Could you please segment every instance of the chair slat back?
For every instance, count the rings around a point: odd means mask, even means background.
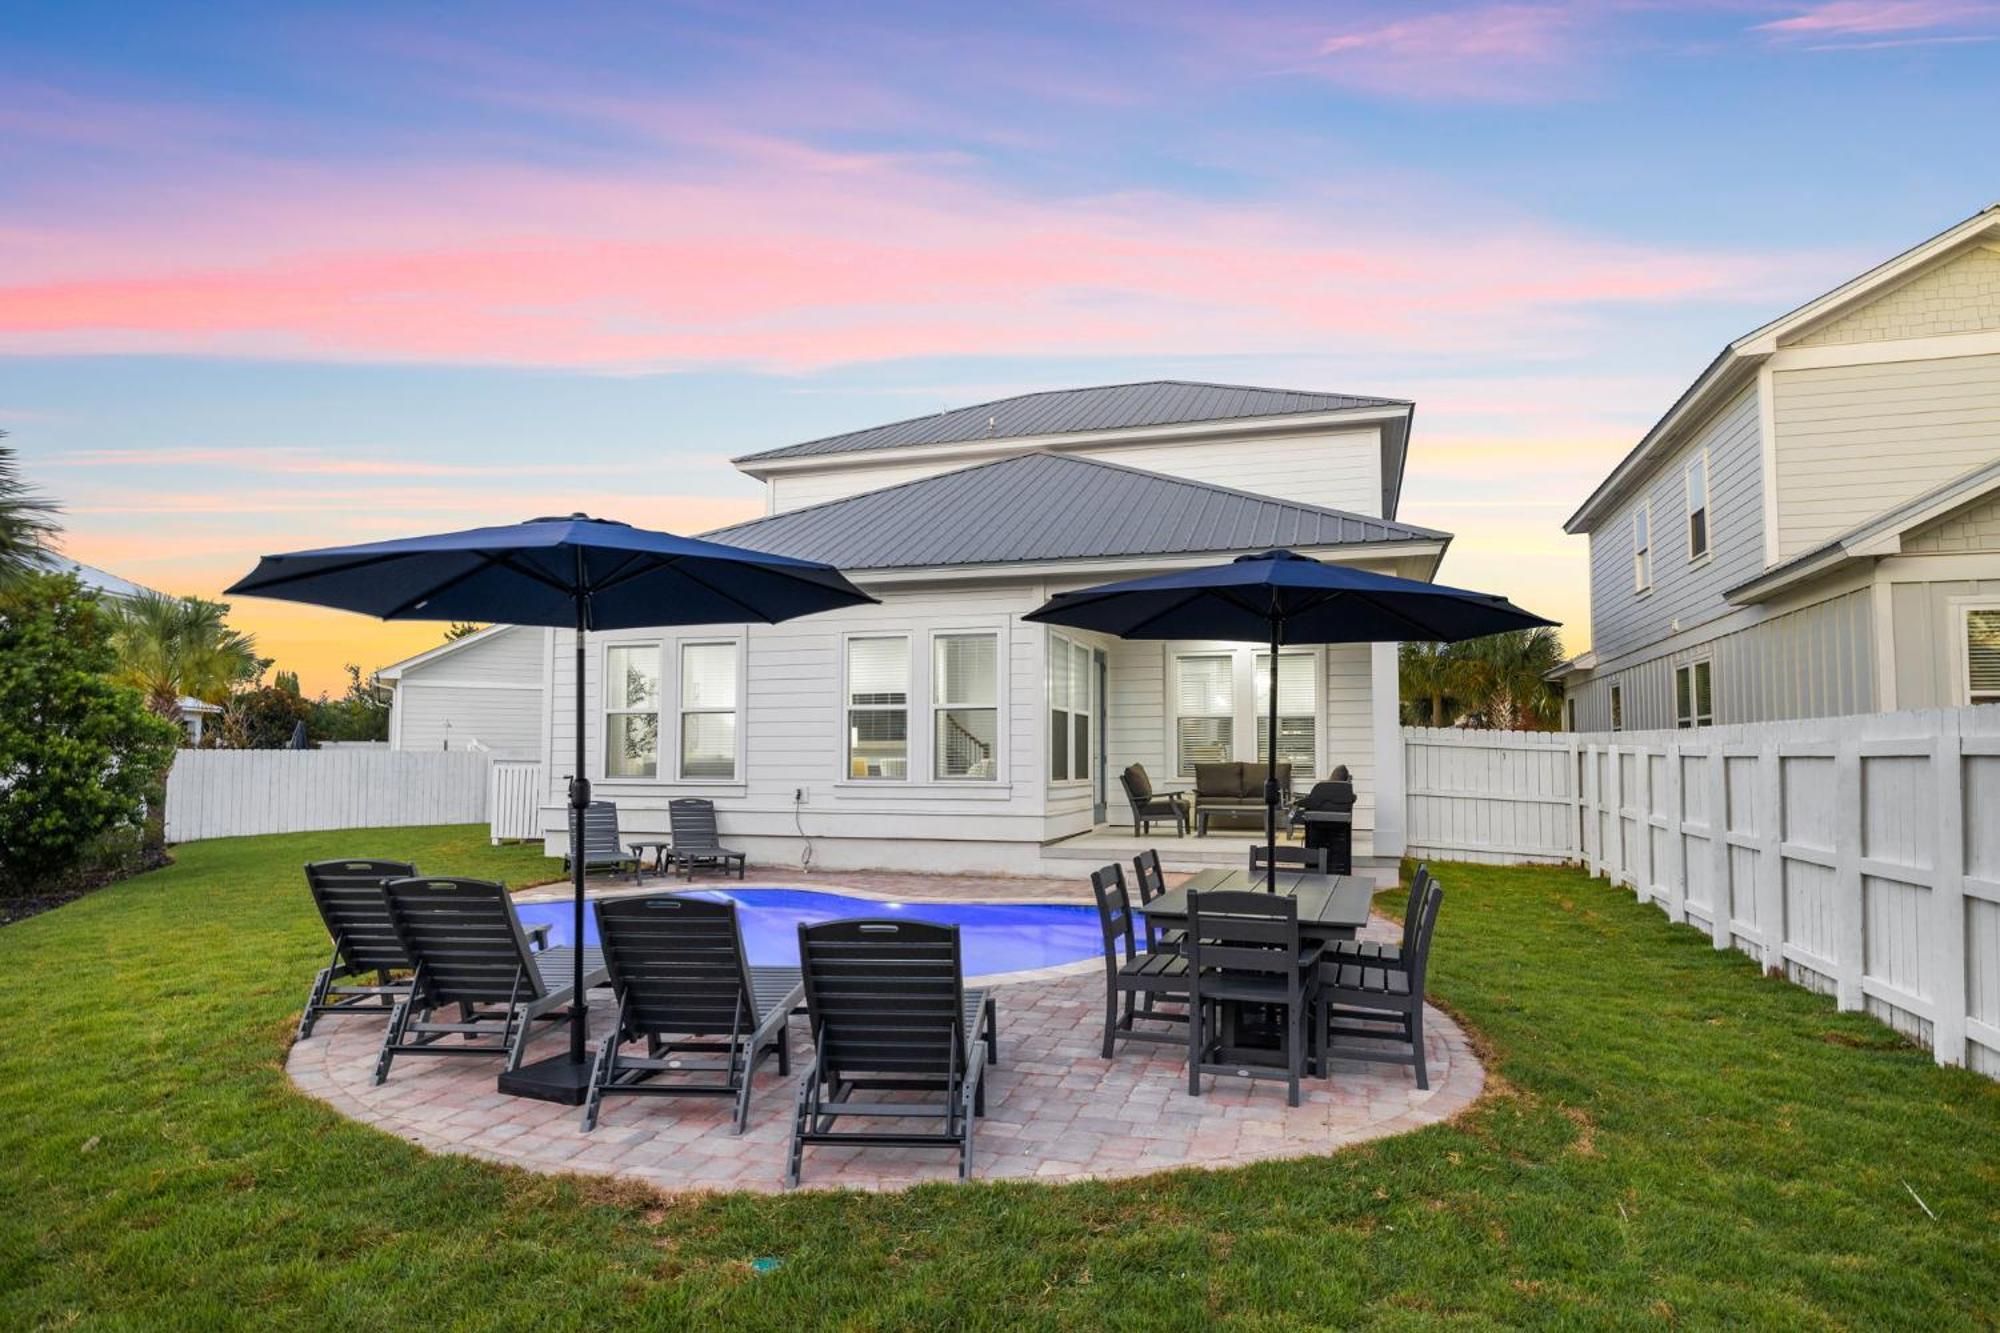
[[[1119,960],[1119,940],[1123,942],[1124,956],[1129,957],[1136,951],[1134,919],[1121,865],[1112,863],[1091,872],[1090,877],[1099,917],[1106,963],[1115,969]]]
[[[927,922],[855,919],[799,925],[800,960],[809,1016],[822,1069],[848,1077],[867,1074],[946,1078],[962,1072],[964,1045],[962,968],[958,927]]]
[[[1426,891],[1433,882],[1427,864],[1420,864],[1413,875],[1402,919],[1403,944],[1407,945],[1411,941]]]
[[[413,877],[389,881],[386,890],[398,936],[414,962],[420,966],[419,982],[433,1004],[492,1004],[539,998],[545,993],[526,938],[505,886],[495,882],[453,877]]]
[[[1263,871],[1269,865],[1274,864],[1280,868],[1292,868],[1320,874],[1328,873],[1327,848],[1283,845],[1271,848],[1259,843],[1251,847],[1249,853],[1249,870],[1253,874]]]
[[[612,986],[619,999],[628,1037],[652,1034],[715,1035],[755,1026],[754,999],[735,903],[658,894],[650,897],[600,900],[595,903],[600,941]]]
[[[375,859],[347,859],[308,863],[304,868],[310,893],[345,964],[356,971],[409,969],[414,965],[396,933],[384,888],[387,881],[416,875],[416,868],[409,863]]]
[[[1442,887],[1433,880],[1428,885],[1417,915],[1414,933],[1407,933],[1403,959],[1409,976],[1411,995],[1420,999],[1423,994],[1430,950],[1443,895]]]
[[[1164,876],[1157,851],[1153,849],[1146,849],[1133,858],[1141,905],[1149,904],[1166,892]]]
[[[583,847],[585,863],[613,862],[628,859],[630,855],[622,844],[617,808],[614,802],[592,801],[583,811]]]
[[[715,808],[712,801],[702,798],[677,798],[669,802],[670,825],[675,852],[692,852],[716,847],[719,843]]]
[[[1188,897],[1188,938],[1185,947],[1192,970],[1215,968],[1240,972],[1282,974],[1297,967],[1299,940],[1296,899],[1289,895],[1250,891],[1189,892]]]

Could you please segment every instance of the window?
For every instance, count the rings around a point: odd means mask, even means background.
[[[1091,735],[1094,673],[1090,648],[1052,633],[1049,638],[1048,676],[1050,780],[1087,780],[1091,774]]]
[[[862,780],[904,780],[908,775],[909,640],[901,636],[848,639],[846,665],[848,778]]]
[[[680,778],[730,781],[736,777],[737,703],[737,645],[733,643],[691,643],[681,646],[680,734],[681,738]]]
[[[1967,704],[2000,703],[2000,605],[1966,607],[1964,621]]]
[[[933,776],[940,780],[990,780],[998,777],[998,637],[990,633],[938,634],[933,641]]]
[[[1650,502],[1640,507],[1633,515],[1633,568],[1635,592],[1643,593],[1651,588],[1650,543]]]
[[[656,645],[637,646],[610,646],[605,654],[605,737],[604,771],[607,778],[654,778],[658,775],[660,652]]]
[[[1577,710],[1576,699],[1565,699],[1566,731],[1573,732],[1578,731],[1577,722]]]
[[[1315,675],[1316,657],[1311,653],[1282,652],[1279,659],[1277,699],[1279,762],[1292,764],[1297,774],[1315,771],[1317,695]],[[1269,732],[1267,719],[1270,707],[1270,653],[1256,655],[1258,762],[1269,761]]]
[[[1192,776],[1196,763],[1228,761],[1232,755],[1234,716],[1233,656],[1229,653],[1180,656],[1176,661],[1175,709],[1176,715],[1177,771],[1181,777]]]
[[[1609,694],[1610,700],[1610,726],[1613,731],[1623,730],[1622,687],[1614,683],[1610,688]]]
[[[1708,458],[1705,450],[1696,455],[1687,465],[1685,475],[1688,557],[1691,562],[1707,555],[1709,550],[1708,487]]]
[[[1707,660],[1701,660],[1675,668],[1675,692],[1676,726],[1682,729],[1713,725],[1712,664]]]

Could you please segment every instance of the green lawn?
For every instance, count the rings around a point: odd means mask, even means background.
[[[481,828],[438,828],[233,839],[179,848],[179,863],[0,932],[0,1327],[491,1327],[498,1328],[739,1323],[769,1327],[1487,1325],[1499,1324],[1991,1327],[2000,1316],[2000,1084],[1934,1065],[1881,1027],[1781,982],[1607,886],[1568,871],[1450,866],[1431,989],[1487,1044],[1492,1091],[1462,1121],[1320,1159],[1107,1185],[927,1187],[899,1196],[665,1198],[600,1180],[543,1178],[422,1152],[291,1093],[280,1069],[297,1006],[324,947],[298,865],[342,853],[409,857],[425,868],[527,881],[549,878],[539,854],[487,847]]]

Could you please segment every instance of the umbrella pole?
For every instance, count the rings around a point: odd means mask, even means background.
[[[585,686],[587,614],[585,595],[579,587],[576,606],[577,614],[574,669],[575,691],[575,747],[573,776],[570,786],[570,844],[574,906],[573,929],[574,969],[571,1007],[570,1062],[576,1065],[584,1064],[587,1039],[587,1006],[584,984],[585,908],[586,869],[583,855],[585,812],[591,800],[591,786],[585,774],[586,756],[585,731]]]
[[[1267,892],[1275,893],[1276,810],[1279,797],[1279,784],[1275,774],[1278,761],[1278,702],[1279,656],[1281,640],[1281,618],[1274,614],[1270,622],[1270,665],[1267,689],[1269,703],[1267,725],[1268,746],[1267,753],[1267,777],[1265,787],[1267,858]]]

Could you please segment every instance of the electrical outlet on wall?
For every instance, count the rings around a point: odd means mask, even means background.
[[[795,789],[794,800],[796,804],[802,805],[807,803],[807,789],[800,787]]]

